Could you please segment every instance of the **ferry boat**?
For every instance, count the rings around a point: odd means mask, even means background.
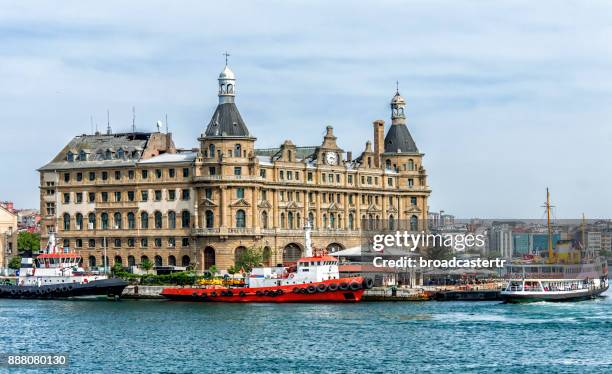
[[[550,195],[547,188],[547,199],[545,205],[547,212],[548,236],[548,256],[547,261],[531,256],[507,266],[507,284],[500,294],[504,301],[511,303],[546,301],[578,301],[597,297],[607,290],[609,286],[607,262],[604,258],[581,253],[580,249],[573,245],[572,241],[567,241],[558,246],[556,254],[553,250],[552,243],[552,233],[550,219]]]
[[[47,248],[34,258],[30,257],[23,257],[17,280],[15,285],[0,285],[0,298],[47,299],[72,298],[120,298],[123,289],[129,284],[121,279],[110,278],[105,274],[86,272],[80,265],[82,257],[66,248],[57,248],[55,234],[50,234]]]
[[[373,286],[372,278],[354,277],[341,278],[339,274],[338,259],[323,252],[313,254],[310,237],[310,225],[306,225],[305,232],[305,255],[297,261],[295,266],[262,267],[253,269],[250,273],[246,275],[245,287],[222,287],[218,286],[177,288],[171,287],[163,289],[161,295],[172,300],[243,303],[251,302],[272,302],[277,303],[300,302],[359,302],[365,290]]]

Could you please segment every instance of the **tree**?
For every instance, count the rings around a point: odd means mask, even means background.
[[[34,252],[38,252],[40,248],[40,235],[36,233],[31,233],[27,231],[19,232],[17,242],[18,250],[20,253],[26,250],[30,250]]]
[[[261,266],[264,260],[263,252],[263,248],[255,248],[251,247],[244,250],[236,260],[235,263],[234,270],[238,273],[241,269],[248,273],[255,267]]]
[[[211,267],[210,265],[209,271],[212,275],[213,276],[218,273],[218,269],[217,269],[216,265],[212,265]]]
[[[10,261],[8,266],[9,268],[17,270],[20,269],[21,261],[21,257],[17,256],[13,257],[12,257]]]
[[[148,271],[152,269],[153,268],[153,264],[150,260],[146,259],[141,262],[140,267],[144,270]]]
[[[452,250],[448,247],[441,245],[437,245],[433,247],[431,247],[426,249],[425,256],[427,259],[432,260],[447,260],[452,258],[453,254],[452,255]]]

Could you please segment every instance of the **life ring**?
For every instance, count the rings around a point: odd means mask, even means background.
[[[256,296],[262,296],[263,294],[263,292],[258,290],[257,292],[256,290]]]
[[[363,282],[362,283],[364,289],[371,289],[373,287],[374,283],[374,281],[370,278],[365,278]]]
[[[192,295],[193,297],[197,297],[198,296],[197,292],[193,292]]]
[[[206,292],[202,292],[200,295],[201,297],[206,298],[208,296]]]
[[[328,286],[326,284],[322,283],[317,286],[317,291],[322,293],[327,291],[328,290]]]
[[[339,286],[339,289],[343,291],[348,290],[349,288],[349,284],[346,282],[341,282]]]
[[[291,279],[292,279],[296,276],[295,275],[294,273],[290,273],[288,277]]]
[[[282,289],[278,289],[276,292],[277,296],[278,294],[279,296],[284,294],[284,291]]]
[[[215,297],[217,296],[217,293],[214,291],[212,291],[210,295],[210,296]]]
[[[231,290],[227,290],[226,292],[226,296],[233,296],[233,292]]]
[[[309,285],[307,288],[307,292],[310,294],[312,294],[316,292],[317,290],[317,288],[313,285]]]
[[[336,291],[337,289],[338,291],[338,284],[334,283],[332,283],[328,285],[328,290],[332,292]]]
[[[361,289],[361,284],[357,282],[352,282],[350,285],[350,289],[354,291],[356,291],[360,289]]]
[[[292,291],[294,293],[300,293],[300,288],[298,287],[294,287]]]
[[[307,293],[307,289],[305,288],[300,288],[299,291],[302,295],[303,294]]]
[[[246,295],[244,291],[240,291],[239,294],[240,297],[245,297]]]

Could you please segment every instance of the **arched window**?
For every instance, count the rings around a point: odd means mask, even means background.
[[[148,229],[149,225],[149,217],[147,212],[142,212],[141,215],[141,229]]]
[[[161,256],[157,255],[154,258],[155,265],[156,267],[160,267],[163,266],[163,261]]]
[[[115,213],[114,214],[114,228],[117,229],[122,229],[122,217],[121,213],[117,212]]]
[[[350,230],[354,230],[354,217],[352,213],[349,213],[348,221],[349,227]]]
[[[183,212],[182,210],[181,218],[182,228],[190,228],[190,212],[186,210],[184,210]]]
[[[235,260],[234,258],[235,264],[243,257],[246,252],[246,248],[244,246],[240,246],[235,249]]]
[[[295,262],[301,257],[302,253],[301,249],[298,245],[294,243],[289,244],[283,248],[283,256],[282,260],[284,264],[293,263]]]
[[[92,268],[96,267],[96,257],[92,255],[93,256],[89,256],[88,260],[89,268]]]
[[[323,228],[328,228],[327,223],[327,215],[325,214],[323,214]]]
[[[89,213],[88,216],[88,229],[91,230],[95,230],[96,228],[96,217],[94,213]]]
[[[335,227],[335,216],[332,212],[332,214],[330,214],[330,226],[333,230]]]
[[[239,144],[235,144],[234,149],[234,157],[241,157],[242,150],[241,149],[241,145]]]
[[[301,227],[301,217],[300,213],[297,213],[296,216],[296,226],[299,230]]]
[[[245,228],[246,226],[246,215],[244,210],[241,209],[236,212],[236,227],[239,228]]]
[[[315,221],[313,212],[309,212],[308,215],[308,219],[310,224],[312,228],[314,228],[316,227],[316,223]]]
[[[136,228],[135,215],[133,212],[129,212],[127,215],[128,223],[128,228],[130,229],[134,229]]]
[[[129,267],[136,266],[135,257],[131,255],[129,255],[128,258],[128,265]]]
[[[209,147],[209,157],[214,158],[215,156],[215,146],[214,144],[210,144]]]
[[[413,231],[417,231],[418,229],[418,219],[416,215],[412,215],[410,219],[410,230]]]
[[[182,258],[182,266],[187,267],[190,265],[190,257],[186,255],[185,254]]]
[[[391,160],[387,159],[385,163],[386,169],[391,169]]]
[[[109,217],[107,213],[105,212],[101,214],[101,222],[102,228],[103,230],[107,230],[109,226]]]
[[[288,215],[288,227],[289,229],[293,229],[294,227],[294,217],[292,212],[289,212]]]
[[[286,214],[282,213],[280,215],[280,225],[282,229],[286,228],[285,223],[285,215]]]
[[[70,220],[71,222],[70,215],[67,213],[66,212],[63,216],[63,226],[64,230],[70,230]]]
[[[264,210],[261,214],[261,224],[262,228],[267,229],[268,227],[268,213],[265,211]]]
[[[270,247],[266,247],[268,246],[264,247],[262,254],[263,261],[265,265],[270,266],[272,261],[271,251]]]
[[[83,228],[83,217],[81,213],[77,213],[75,217],[76,225],[76,229],[78,230],[82,230]]]
[[[149,261],[148,256],[144,255],[142,257],[141,255],[140,264],[142,265],[144,263]]]
[[[389,229],[391,230],[395,230],[395,220],[393,215],[390,215],[389,218],[389,223],[388,221]]]
[[[155,228],[157,229],[161,229],[162,227],[162,216],[161,212],[157,211],[154,214],[154,220]]]
[[[414,171],[414,161],[411,159],[409,159],[408,162],[408,170],[412,171],[413,169]]]
[[[175,229],[176,227],[176,213],[173,211],[169,211],[168,214],[168,228],[171,229]]]
[[[176,259],[174,255],[170,255],[168,258],[168,265],[171,266],[176,266]]]
[[[205,269],[209,269],[216,264],[216,257],[214,248],[213,248],[209,246],[205,248],[204,253],[204,267]]]
[[[207,210],[206,213],[206,228],[208,229],[212,229],[215,225],[215,215],[212,210]]]
[[[233,92],[233,86],[232,84],[228,84],[227,87],[227,92],[228,94],[232,94]]]
[[[120,256],[115,256],[114,263],[119,265],[121,266],[123,265],[122,261],[122,257]]]

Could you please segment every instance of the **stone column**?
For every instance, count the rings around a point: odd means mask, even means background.
[[[251,205],[252,203],[252,228],[256,230],[257,229],[259,228],[259,217],[257,204],[259,192],[259,187],[254,187],[252,190]]]
[[[225,226],[226,228],[226,216],[227,212],[226,201],[226,186],[220,186],[220,207],[219,205],[220,213],[220,227],[224,228]]]

